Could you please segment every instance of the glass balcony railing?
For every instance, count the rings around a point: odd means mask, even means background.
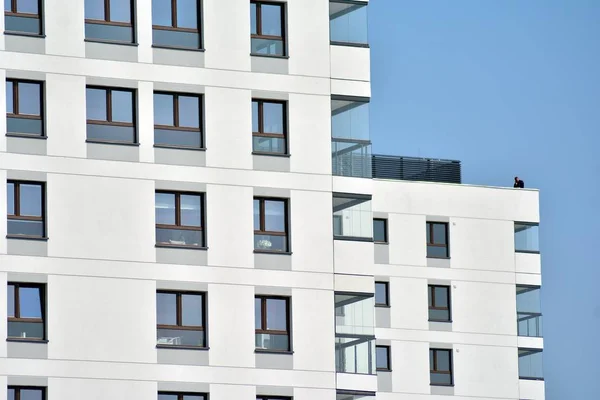
[[[332,175],[365,178],[372,178],[372,166],[371,145],[370,141],[359,141],[348,139],[332,139]]]
[[[329,13],[330,21],[330,38],[331,44],[352,45],[367,46],[368,42],[367,38],[368,26],[367,3],[361,3],[353,1],[347,1],[340,0],[336,1],[330,1],[330,9]]]
[[[539,225],[534,223],[515,222],[514,228],[515,250],[516,252],[520,252],[539,253]]]
[[[542,313],[537,313],[517,312],[518,336],[537,337],[543,337],[542,324]]]
[[[516,286],[517,320],[518,336],[537,337],[542,337],[542,318],[540,296],[540,287],[534,286]]]

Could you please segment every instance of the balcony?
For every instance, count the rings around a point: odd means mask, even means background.
[[[422,181],[448,183],[461,183],[461,161],[451,160],[421,158],[381,155],[372,155],[372,177],[378,179],[406,180],[415,181]]]

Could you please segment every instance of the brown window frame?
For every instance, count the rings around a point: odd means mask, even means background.
[[[45,137],[45,129],[43,121],[44,117],[44,85],[41,81],[18,79],[7,78],[6,82],[12,82],[13,111],[12,113],[6,112],[7,118],[16,118],[38,120],[42,121],[41,127],[42,125],[41,137]],[[18,87],[19,83],[36,84],[39,86],[39,99],[40,113],[39,115],[31,114],[21,114],[19,111],[19,92]],[[28,134],[18,134],[19,136],[38,137],[38,135]],[[13,135],[15,133],[7,132],[8,135]]]
[[[445,248],[445,256],[431,256],[427,253],[427,258],[449,258],[449,224],[446,222],[426,221],[426,227],[429,231],[429,240],[427,243],[427,247],[438,247]],[[434,234],[434,225],[443,225],[445,228],[446,244],[439,244],[435,243]]]
[[[156,91],[152,94],[167,95],[173,97],[173,125],[163,125],[154,123],[154,129],[160,129],[177,131],[198,132],[200,135],[200,148],[204,148],[204,140],[202,131],[204,115],[203,114],[203,97],[201,94],[158,91]],[[199,113],[199,124],[198,128],[188,127],[181,127],[179,124],[179,96],[186,97],[193,97],[198,99]],[[190,146],[172,146],[164,144],[160,144],[159,147],[188,147]],[[189,147],[192,148],[197,148],[195,147]]]
[[[157,344],[157,347],[166,347],[170,348],[177,347],[183,347],[206,348],[207,344],[206,315],[206,292],[185,291],[169,290],[157,290],[156,293],[172,294],[176,295],[176,325],[157,324],[157,329],[174,330],[184,330],[204,332],[203,339],[203,346],[179,345],[163,345]],[[202,297],[202,326],[194,326],[182,325],[183,308],[182,295],[198,295]]]
[[[160,247],[179,247],[200,248],[204,248],[206,245],[205,218],[205,193],[199,192],[174,191],[164,190],[156,190],[155,193],[171,194],[175,196],[175,225],[163,224],[155,224],[155,228],[162,229],[188,230],[193,231],[199,231],[203,232],[202,238],[202,242],[200,246],[189,245],[158,243],[155,244]],[[199,196],[200,198],[201,209],[200,218],[200,227],[194,226],[181,225],[181,195],[186,195]]]
[[[110,0],[102,0],[104,4],[104,16],[105,16],[103,20],[86,18],[84,22],[86,23],[102,25],[109,25],[125,27],[129,27],[133,28],[134,26],[135,15],[134,0],[129,0],[130,4],[130,22],[112,21],[110,19]],[[133,37],[135,42],[135,31],[133,31]],[[98,39],[91,39],[94,41],[98,41]]]
[[[291,320],[290,316],[291,312],[291,304],[290,297],[283,296],[261,295],[255,295],[255,299],[261,299],[261,329],[255,329],[255,334],[284,335],[288,337],[288,346],[287,350],[267,349],[260,349],[260,351],[269,352],[285,352],[291,350]],[[286,331],[268,329],[267,324],[267,302],[269,299],[278,300],[284,300],[286,303],[285,309],[286,309]]]
[[[7,339],[18,341],[45,341],[47,333],[46,330],[46,285],[42,284],[22,282],[15,282],[9,281],[7,283],[7,287],[11,285],[14,286],[14,316],[7,316],[7,324],[11,322],[32,323],[42,323],[43,329],[43,333],[42,338],[37,338],[29,337],[25,338],[10,336],[7,335]],[[21,287],[26,288],[35,288],[40,290],[40,305],[42,316],[41,318],[20,318],[20,296],[19,292]]]
[[[389,243],[388,234],[388,219],[384,218],[373,218],[373,222],[378,221],[383,221],[384,225],[384,239],[383,241],[377,240],[376,241],[374,237],[374,243],[382,243],[386,244]],[[375,236],[374,232],[373,235],[374,236]]]
[[[7,400],[8,398],[8,390],[11,389],[15,391],[15,395],[14,400],[21,400],[20,391],[23,390],[37,390],[41,392],[41,400],[46,400],[46,387],[32,386],[9,385],[8,385],[7,388]]]
[[[254,197],[253,200],[259,200],[259,230],[254,230],[254,236],[259,235],[263,235],[280,236],[285,237],[286,245],[286,249],[285,251],[254,249],[255,252],[282,253],[290,252],[289,227],[289,200],[287,199],[267,197]],[[265,231],[265,201],[274,201],[283,202],[284,206],[284,221],[285,223],[283,232],[273,231]]]
[[[434,322],[452,322],[451,301],[451,289],[449,285],[428,285],[428,289],[429,293],[427,294],[431,296],[431,307],[428,303],[428,310],[448,311],[448,319],[433,319],[429,316],[428,320]],[[435,288],[444,288],[447,292],[446,301],[448,305],[447,307],[437,306],[436,307]]]
[[[431,379],[430,381],[430,385],[437,386],[454,386],[453,373],[453,358],[452,349],[448,349],[430,348],[429,351],[433,353],[433,366],[430,366],[430,379],[432,373],[439,374],[446,374],[450,375],[450,383],[448,384],[435,383],[431,383]],[[447,352],[449,356],[449,370],[437,370],[437,352]]]
[[[377,348],[385,348],[386,352],[387,360],[386,359],[387,368],[381,368],[377,367],[377,361],[376,364],[376,371],[390,371],[392,370],[391,365],[391,346],[387,345],[376,345],[376,350],[375,354],[377,354]]]
[[[377,303],[376,300],[377,298],[375,289],[375,295],[374,297],[375,301],[375,306],[378,307],[389,307],[390,303],[389,298],[389,282],[380,281],[376,281],[375,283],[375,287],[379,284],[383,284],[385,287],[385,294],[386,300],[385,298],[385,303]]]
[[[136,90],[128,88],[108,87],[91,85],[87,85],[86,89],[102,90],[105,91],[106,103],[106,120],[101,120],[87,119],[86,115],[86,124],[97,125],[101,125],[133,128],[134,133],[133,142],[128,141],[95,139],[85,139],[89,142],[109,143],[126,144],[138,144],[137,117]],[[112,121],[112,91],[131,92],[132,104],[132,122],[119,122]]]
[[[14,208],[15,214],[9,214],[7,209],[7,220],[34,221],[42,222],[43,230],[42,236],[30,235],[23,235],[7,234],[7,237],[26,238],[46,238],[46,189],[45,182],[33,181],[11,180],[7,180],[7,184],[14,184]],[[20,215],[20,184],[29,185],[36,185],[41,187],[41,217],[33,216],[24,216]]]
[[[250,3],[256,5],[256,34],[251,33],[251,39],[279,40],[282,41],[283,47],[283,55],[273,55],[257,54],[261,56],[274,57],[287,57],[286,28],[286,19],[285,17],[286,13],[285,9],[286,3],[282,2],[272,2],[267,1],[251,0]],[[261,6],[263,5],[279,6],[281,11],[281,36],[269,35],[262,35],[262,13]]]
[[[4,11],[4,16],[26,17],[24,18],[40,19],[41,21],[42,15],[42,0],[37,0],[38,8],[38,14],[19,12],[17,11],[17,7],[19,0],[11,0],[11,11]],[[40,34],[34,35],[36,36],[41,35],[41,31]]]
[[[270,152],[262,152],[253,150],[253,153],[266,154],[288,154],[288,146],[287,133],[288,129],[287,124],[287,101],[269,99],[253,98],[251,102],[257,102],[258,108],[258,132],[252,132],[253,137],[279,138],[284,140],[284,153]],[[282,104],[282,109],[283,133],[264,133],[264,103]]]
[[[169,26],[152,24],[152,28],[159,30],[176,31],[192,33],[200,33],[201,25],[201,20],[202,0],[196,0],[197,18],[197,28],[193,28],[177,27],[177,0],[171,0],[171,25]]]

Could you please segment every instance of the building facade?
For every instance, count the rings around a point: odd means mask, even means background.
[[[8,300],[0,315],[0,400],[129,399],[192,400],[259,399],[330,400],[468,399],[544,399],[540,306],[541,264],[537,237],[539,218],[538,191],[464,185],[438,161],[401,161],[372,155],[369,131],[370,53],[367,35],[367,1],[277,0],[6,0],[4,18],[0,20],[0,92],[0,197],[0,249],[0,296]]]

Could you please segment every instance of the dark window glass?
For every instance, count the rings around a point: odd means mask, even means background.
[[[204,293],[184,292],[157,291],[157,345],[205,347],[204,298]]]
[[[448,248],[448,223],[428,222],[426,223],[427,233],[427,257],[436,258],[445,258],[449,257]]]
[[[259,400],[292,400],[292,397],[274,396],[257,396],[256,399]],[[345,396],[344,398],[346,398]]]
[[[430,349],[430,381],[431,385],[444,385],[448,386],[453,384],[452,365],[452,357],[451,350],[447,349]]]
[[[285,29],[284,12],[284,4],[264,3],[257,1],[252,1],[250,5],[251,19],[251,53],[256,54],[279,56],[285,56],[286,47],[284,33]]]
[[[112,96],[111,103],[112,121],[115,122],[133,123],[133,93],[129,91],[112,90],[111,92]]]
[[[202,148],[201,120],[201,100],[199,96],[167,93],[154,93],[154,121],[155,143],[157,145],[172,147],[187,147]]]
[[[8,337],[12,338],[33,339],[45,339],[44,318],[44,303],[45,299],[44,294],[44,287],[40,285],[24,283],[8,283],[7,300],[8,328]]]
[[[288,252],[287,213],[287,200],[258,198],[254,200],[254,228],[255,250],[278,252]]]
[[[43,237],[45,233],[44,214],[44,188],[42,183],[18,181],[7,181],[8,227],[8,235],[13,236],[38,237]]]
[[[375,304],[378,305],[382,305],[386,306],[389,305],[388,295],[389,297],[388,288],[388,283],[386,282],[376,282],[375,285]]]
[[[86,92],[87,134],[88,141],[136,143],[134,101],[134,92],[130,90],[107,88],[87,87]]]
[[[185,393],[165,392],[158,392],[158,400],[206,400],[206,395],[198,393]]]
[[[8,400],[43,400],[45,397],[45,389],[40,387],[38,388],[34,387],[30,387],[8,386]]]
[[[85,0],[85,18],[88,19],[105,20],[106,15],[105,14],[105,7],[104,0]]]
[[[387,220],[385,219],[374,219],[373,222],[373,233],[374,241],[376,242],[387,243]]]
[[[283,351],[290,350],[289,337],[289,299],[284,298],[256,296],[255,301],[255,327],[256,331],[255,336],[256,347],[260,349]]]
[[[38,12],[38,0],[16,0],[17,10],[17,12],[24,13],[37,14]]]
[[[167,246],[205,247],[203,201],[203,194],[197,193],[161,192],[155,192],[156,245]]]
[[[85,37],[89,40],[95,40],[111,42],[128,42],[130,43],[134,41],[134,29],[132,15],[132,4],[131,0],[85,0]]]
[[[110,15],[111,21],[127,23],[131,23],[131,5],[130,1],[124,0],[109,0],[110,4]]]
[[[38,136],[43,135],[42,101],[43,97],[43,84],[39,82],[12,80],[7,80],[6,85],[7,121],[7,133]]]
[[[520,379],[524,379],[543,380],[543,353],[542,349],[530,349],[518,348],[519,366],[519,375]]]
[[[4,0],[5,20],[5,30],[11,32],[19,32],[31,34],[41,34],[41,17],[40,13],[39,0]]]
[[[153,40],[154,45],[169,47],[194,48],[201,48],[199,25],[199,0],[152,0]]]
[[[286,130],[286,106],[285,102],[280,102],[254,99],[252,103],[253,127],[253,151],[260,153],[274,153],[283,154],[287,153]]]
[[[13,103],[14,99],[13,94],[13,82],[11,81],[6,81],[5,85],[6,89],[6,106],[7,114],[11,114],[14,112]]]
[[[390,371],[390,346],[376,346],[376,369],[382,371]]]
[[[428,288],[429,316],[429,321],[450,322],[451,320],[450,295],[450,287],[448,286],[429,285]]]

